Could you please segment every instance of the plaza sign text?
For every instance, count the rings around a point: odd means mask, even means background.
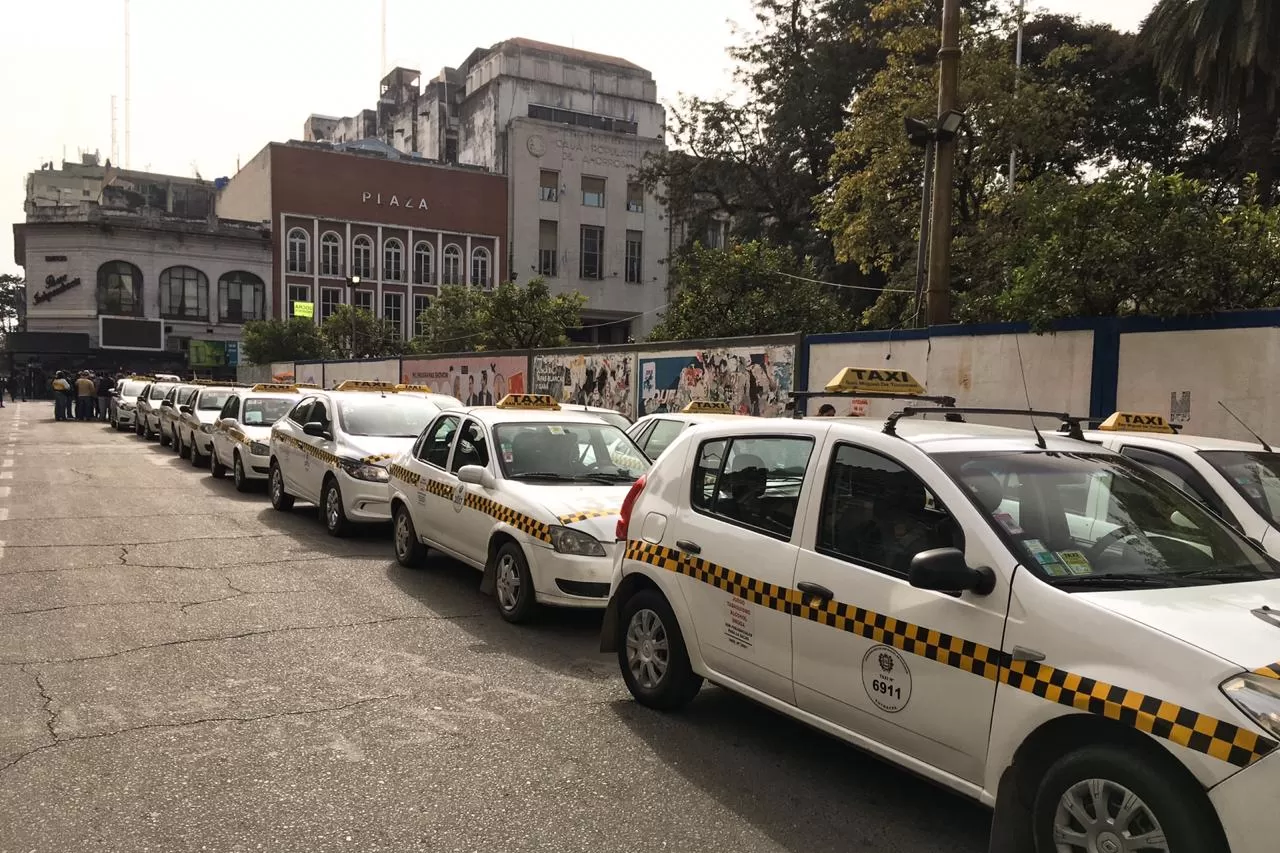
[[[406,196],[402,199],[396,194],[391,194],[385,204],[391,207],[415,208],[422,210],[429,210],[428,205],[424,198],[415,199],[411,196]],[[384,205],[384,196],[380,193],[372,193],[367,191],[362,193],[362,204],[373,203],[379,206]]]

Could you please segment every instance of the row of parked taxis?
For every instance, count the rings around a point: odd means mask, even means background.
[[[235,387],[125,379],[112,403],[112,424],[164,442],[242,490],[263,479],[275,509],[312,502],[328,532],[341,536],[357,523],[391,521],[395,558],[405,567],[420,567],[431,547],[474,567],[505,620],[522,623],[541,605],[605,609],[600,647],[616,654],[624,681],[637,702],[667,711],[687,704],[709,679],[994,808],[992,849],[1045,852],[1273,853],[1280,842],[1280,756],[1280,565],[1280,458],[1264,443],[1183,436],[1158,415],[1120,412],[1100,423],[1060,413],[1056,433],[973,424],[966,417],[1025,412],[967,408],[925,392],[906,372],[848,368],[815,395],[906,398],[890,418],[762,419],[732,415],[720,404],[702,403],[628,424],[618,413],[571,407],[541,395],[509,395],[495,406],[467,407],[426,387],[346,381],[334,389],[271,385]]]

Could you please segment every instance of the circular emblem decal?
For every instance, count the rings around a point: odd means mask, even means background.
[[[546,152],[546,145],[544,139],[539,135],[532,135],[527,142],[527,148],[530,154],[536,157],[542,157]]]
[[[889,713],[896,713],[906,707],[910,700],[912,689],[912,676],[904,658],[896,649],[885,645],[877,645],[867,651],[862,661],[862,677],[866,693],[876,707]]]
[[[455,512],[460,513],[464,506],[466,493],[464,485],[460,483],[455,486],[452,501]]]

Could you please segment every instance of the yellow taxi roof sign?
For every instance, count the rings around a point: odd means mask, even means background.
[[[320,390],[321,386],[315,383],[293,383],[293,387],[297,389],[311,389]]]
[[[133,374],[126,377],[127,380],[134,381],[156,381],[155,376],[147,375]]]
[[[400,383],[395,386],[396,390],[406,392],[430,393],[434,393],[431,387],[425,384],[412,384]]]
[[[1150,433],[1175,434],[1176,430],[1159,414],[1125,412],[1115,412],[1100,424],[1099,429],[1107,431],[1145,432]]]
[[[335,391],[369,391],[394,392],[398,389],[395,383],[381,381],[367,380],[346,380],[337,385]]]
[[[734,414],[733,410],[727,403],[720,401],[698,400],[693,400],[680,410],[684,413],[717,414]]]
[[[845,367],[825,386],[824,390],[833,393],[891,393],[909,396],[916,396],[925,394],[925,387],[907,371],[876,368],[867,368]]]
[[[498,402],[497,407],[501,409],[531,409],[555,411],[559,411],[560,407],[557,401],[551,395],[543,394],[530,394],[520,393],[518,394],[508,394]]]
[[[298,391],[298,387],[292,384],[274,383],[260,383],[253,385],[250,389],[251,392],[265,392],[288,393],[294,393]]]

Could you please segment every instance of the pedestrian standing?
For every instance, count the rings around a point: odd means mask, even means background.
[[[56,372],[52,385],[54,391],[55,413],[55,420],[60,421],[68,420],[70,415],[70,406],[71,384],[62,370]]]
[[[0,376],[0,408],[5,408],[3,401],[7,383],[7,377]]]
[[[82,371],[76,382],[77,403],[76,408],[76,419],[81,421],[91,419],[92,408],[95,402],[96,386],[94,382],[89,376],[87,371]]]
[[[115,383],[112,375],[108,373],[104,373],[99,376],[97,384],[98,406],[98,419],[104,421],[109,419],[108,415],[109,409],[110,395]]]

